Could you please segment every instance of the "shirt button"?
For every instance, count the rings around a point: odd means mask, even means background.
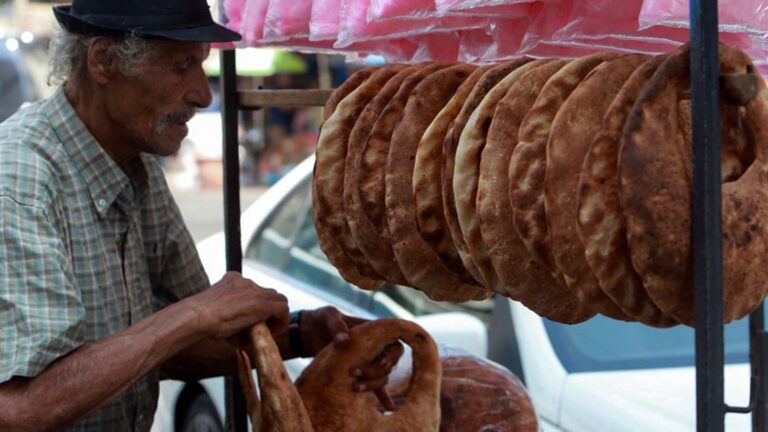
[[[98,206],[102,208],[106,207],[107,204],[105,199],[99,199],[98,202]]]

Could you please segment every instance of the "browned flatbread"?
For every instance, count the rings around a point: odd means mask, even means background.
[[[297,389],[293,384],[285,368],[277,346],[270,333],[269,327],[262,323],[253,327],[250,331],[252,354],[258,374],[259,386],[261,394],[260,402],[256,392],[256,388],[251,371],[250,359],[243,351],[239,351],[239,374],[245,394],[245,398],[249,405],[249,412],[255,431],[312,432],[312,425],[309,416]],[[284,415],[288,411],[292,415]]]
[[[451,271],[441,262],[439,257],[424,240],[418,230],[416,218],[412,186],[416,150],[425,130],[461,84],[472,72],[476,67],[470,65],[460,64],[432,73],[415,87],[409,98],[401,119],[393,133],[385,171],[385,201],[389,228],[392,240],[392,247],[401,270],[411,285],[418,288],[434,300],[460,302],[487,297],[492,293],[473,282],[463,281],[456,272]]]
[[[577,232],[585,250],[585,256],[602,290],[632,318],[642,323],[656,327],[666,327],[677,324],[675,320],[668,317],[651,301],[642,285],[642,281],[632,265],[626,237],[626,227],[623,213],[620,208],[617,185],[617,165],[619,142],[626,119],[644,86],[664,59],[661,55],[639,66],[621,88],[605,114],[601,128],[592,142],[583,163],[579,185]]]
[[[445,266],[454,271],[467,283],[482,283],[481,279],[477,281],[465,268],[456,248],[445,220],[442,196],[441,173],[443,165],[443,142],[452,124],[475,85],[491,66],[487,66],[475,70],[459,87],[451,99],[434,119],[423,135],[417,149],[413,177],[413,190],[419,233],[438,255]]]
[[[348,215],[352,224],[356,224],[355,235],[359,247],[371,263],[376,263],[376,269],[390,280],[407,282],[401,271],[392,251],[391,238],[386,217],[384,183],[384,173],[392,134],[413,89],[422,79],[431,73],[447,65],[430,63],[415,66],[414,70],[402,83],[398,91],[387,104],[372,128],[368,140],[357,161],[359,180],[357,193],[352,193],[351,211]]]
[[[331,344],[320,352],[295,382],[316,432],[343,432],[362,431],[395,432],[409,431],[418,432],[433,432],[438,430],[440,422],[440,391],[441,371],[437,348],[434,342],[427,332],[412,322],[389,318],[365,323],[350,329],[350,341],[342,347]],[[413,349],[413,372],[406,401],[395,413],[383,414],[378,409],[378,403],[367,395],[353,390],[356,379],[348,372],[352,369],[372,362],[386,346],[401,340]]]
[[[363,224],[371,225],[361,206],[356,204],[355,197],[359,203],[360,162],[362,153],[366,146],[372,129],[376,121],[390,100],[397,92],[406,78],[421,66],[414,66],[403,69],[389,80],[365,108],[357,119],[349,137],[344,174],[344,189],[343,193],[344,213],[356,246],[362,242],[365,234],[360,232],[366,228],[359,225]],[[407,282],[397,266],[388,265],[377,259],[371,259],[370,264],[382,278],[391,283],[400,284],[406,284]],[[361,257],[366,258],[363,252],[358,251]]]
[[[374,290],[382,286],[383,282],[370,264],[363,261],[357,252],[348,247],[354,243],[343,210],[343,178],[348,138],[355,121],[368,103],[390,78],[406,66],[400,65],[389,65],[379,69],[339,103],[335,111],[323,125],[318,142],[313,183],[313,218],[318,235],[320,247],[345,280],[362,288]],[[353,260],[349,255],[354,253],[357,260]],[[366,264],[362,268],[357,266],[362,263]]]
[[[370,77],[377,67],[367,67],[357,71],[351,75],[339,86],[332,92],[325,104],[323,109],[322,118],[324,123],[333,113],[338,105],[345,97],[359,86]]]
[[[508,196],[508,167],[510,156],[517,143],[519,125],[535,101],[538,94],[549,78],[568,62],[554,61],[535,68],[527,72],[514,83],[497,105],[481,157],[476,206],[482,238],[496,273],[499,277],[502,294],[521,302],[538,314],[556,321],[572,323],[582,321],[594,315],[592,310],[578,301],[564,285],[555,280],[549,270],[534,260],[519,237],[512,223],[512,211]]]
[[[457,214],[462,235],[474,263],[489,288],[503,294],[507,289],[502,283],[495,271],[488,254],[488,250],[482,239],[479,222],[476,211],[476,205],[481,153],[485,144],[488,130],[492,121],[497,104],[515,82],[526,73],[549,60],[537,60],[523,65],[511,72],[501,80],[488,92],[469,118],[460,137],[456,152],[453,182],[453,190]]]
[[[642,278],[647,293],[663,312],[688,325],[694,324],[691,241],[691,184],[690,147],[680,125],[678,100],[681,92],[689,88],[689,48],[685,46],[668,57],[656,71],[632,109],[625,125],[619,156],[619,197],[626,219],[628,241],[633,264]],[[768,210],[765,175],[768,138],[768,91],[763,80],[758,77],[758,95],[746,108],[745,121],[722,125],[722,138],[724,143],[743,133],[753,136],[758,157],[741,177],[725,183],[722,189],[724,288],[723,318],[725,323],[744,316],[756,308],[765,297],[768,266],[753,265],[763,259],[768,248],[768,227],[765,223]],[[753,68],[751,61],[743,52],[720,45],[720,71],[724,74],[745,73]]]
[[[463,262],[465,267],[475,279],[482,282],[485,286],[490,288],[489,281],[485,281],[472,260],[462,234],[457,215],[453,187],[453,179],[455,164],[455,158],[460,136],[471,114],[480,103],[485,95],[503,78],[516,68],[526,63],[530,59],[518,59],[501,64],[490,69],[483,75],[472,90],[446,136],[443,149],[443,165],[441,181],[444,210],[444,215],[454,243],[458,253]]]
[[[584,249],[579,239],[576,227],[578,208],[578,181],[586,152],[602,123],[602,119],[610,103],[634,70],[650,58],[643,55],[626,55],[597,66],[578,86],[560,108],[553,123],[547,149],[545,185],[545,205],[550,235],[551,247],[558,268],[563,275],[569,289],[584,303],[588,304],[601,314],[617,319],[632,320],[615,302],[602,291],[584,256]]]
[[[550,250],[546,214],[544,203],[544,184],[546,168],[546,149],[550,134],[552,123],[559,108],[584,77],[599,64],[616,57],[610,53],[596,53],[572,61],[552,76],[540,92],[535,103],[521,124],[518,136],[518,143],[512,155],[509,168],[510,200],[513,210],[515,228],[529,251],[535,259],[560,278]]]

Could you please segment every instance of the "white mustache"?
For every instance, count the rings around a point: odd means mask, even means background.
[[[181,123],[186,123],[194,116],[195,112],[193,108],[189,108],[188,110],[184,111],[180,111],[172,113],[160,119],[157,123],[155,127],[155,132],[158,134],[163,134],[170,127],[176,124]]]

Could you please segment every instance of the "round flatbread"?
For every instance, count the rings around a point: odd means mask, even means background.
[[[354,241],[345,218],[343,206],[343,178],[348,138],[355,121],[368,103],[386,83],[394,75],[406,66],[400,65],[390,65],[378,69],[365,81],[340,102],[333,113],[323,125],[318,142],[316,154],[316,162],[313,180],[313,219],[317,230],[320,247],[345,280],[364,289],[374,290],[382,286],[384,282],[370,265],[358,266],[362,261],[354,261],[349,255],[355,251],[347,249]]]
[[[453,182],[453,189],[457,214],[462,235],[473,261],[489,288],[503,294],[506,290],[494,269],[488,254],[487,245],[483,242],[476,210],[476,204],[481,154],[485,144],[488,130],[493,119],[495,110],[498,103],[504,96],[512,85],[526,73],[545,63],[550,60],[537,60],[525,64],[511,72],[496,84],[486,95],[470,117],[465,126],[460,137],[456,152]]]
[[[332,92],[325,104],[323,109],[322,118],[324,123],[333,113],[341,100],[342,100],[370,77],[372,73],[378,69],[378,67],[367,67],[357,71],[351,75],[339,86]]]
[[[481,77],[467,98],[461,110],[454,121],[452,126],[446,135],[443,148],[443,165],[441,181],[444,210],[444,215],[454,244],[465,267],[476,280],[481,281],[483,285],[490,288],[489,282],[484,280],[467,249],[458,219],[453,188],[453,181],[456,152],[461,134],[469,118],[485,96],[498,82],[512,71],[531,60],[529,59],[517,59],[492,67]]]
[[[656,327],[668,327],[678,323],[673,319],[663,314],[646,293],[641,279],[632,265],[627,242],[624,216],[619,204],[617,177],[617,164],[620,138],[628,114],[646,84],[665,57],[659,56],[648,61],[636,69],[622,87],[607,110],[600,130],[592,142],[583,163],[579,185],[577,229],[587,260],[604,293],[635,320]]]
[[[635,69],[650,58],[644,55],[627,55],[604,63],[596,67],[578,86],[560,108],[553,123],[547,149],[545,184],[545,205],[550,235],[551,248],[557,267],[562,273],[568,287],[582,302],[588,304],[603,315],[622,320],[633,320],[615,302],[602,291],[584,256],[584,249],[579,239],[576,227],[578,208],[578,181],[585,156],[594,137],[601,126],[604,114],[617,93]]]
[[[448,132],[470,93],[478,81],[491,67],[487,66],[475,70],[459,87],[448,103],[438,114],[424,133],[417,149],[413,175],[413,192],[419,231],[424,239],[438,255],[445,266],[455,272],[467,283],[483,283],[474,278],[464,266],[452,238],[445,219],[442,195],[441,173],[443,165],[443,143]]]
[[[688,325],[694,325],[693,276],[691,246],[691,153],[690,140],[680,121],[680,95],[690,87],[689,47],[685,46],[672,54],[662,63],[646,86],[629,114],[622,137],[619,155],[618,175],[620,204],[626,217],[627,235],[633,265],[640,275],[648,295],[663,312]],[[763,80],[757,77],[758,95],[748,104],[741,120],[721,123],[723,147],[731,146],[727,142],[745,135],[756,147],[756,159],[739,178],[727,180],[722,189],[723,265],[724,269],[723,318],[725,323],[743,317],[759,306],[765,296],[768,267],[753,264],[762,260],[768,247],[768,227],[765,222],[768,211],[765,170],[768,159],[768,101],[768,91]],[[752,71],[754,67],[748,56],[740,51],[720,45],[720,73],[725,74],[744,74]]]
[[[593,311],[582,303],[562,284],[555,280],[552,274],[531,256],[511,223],[512,211],[508,197],[508,167],[510,156],[517,143],[519,125],[535,101],[540,90],[551,76],[569,62],[553,61],[530,70],[516,81],[497,105],[481,157],[477,197],[477,215],[479,219],[481,234],[496,273],[499,277],[504,295],[519,301],[540,315],[556,321],[571,323],[583,321],[594,315]]]
[[[358,156],[357,162],[359,177],[357,192],[353,191],[351,205],[347,211],[351,229],[355,229],[354,235],[362,252],[381,274],[389,280],[407,284],[392,250],[392,242],[386,217],[384,175],[392,134],[414,87],[429,74],[446,66],[445,64],[430,63],[415,65],[412,73],[403,81],[398,90],[386,105],[373,126],[365,146]]]
[[[546,169],[546,149],[555,115],[566,99],[588,73],[601,63],[617,56],[611,53],[597,53],[571,61],[551,77],[542,89],[534,105],[521,123],[518,136],[518,143],[512,154],[509,167],[509,180],[510,202],[512,206],[514,226],[531,255],[560,279],[550,248],[546,214],[544,203],[544,184]]]
[[[407,77],[423,66],[413,66],[401,70],[388,81],[368,104],[357,119],[349,137],[347,153],[345,163],[343,199],[345,216],[357,248],[364,240],[364,233],[360,232],[370,227],[370,223],[361,206],[355,204],[359,202],[360,163],[361,155],[367,144],[373,126],[391,99],[397,92]],[[370,258],[358,249],[360,256],[367,259],[370,264],[382,278],[391,283],[400,284],[406,284],[407,282],[397,266],[387,265],[386,260],[383,264],[376,256]],[[361,228],[361,224],[367,225]]]
[[[385,171],[385,199],[387,219],[392,240],[392,247],[401,270],[411,285],[418,288],[434,300],[460,302],[488,297],[491,292],[476,284],[463,281],[456,273],[448,269],[418,231],[412,185],[415,156],[421,137],[434,118],[450,99],[462,82],[474,71],[475,66],[461,64],[433,72],[415,87],[409,98],[402,117],[393,133]]]

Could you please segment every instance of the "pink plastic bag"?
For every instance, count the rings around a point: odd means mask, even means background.
[[[272,41],[279,41],[294,38],[308,38],[312,6],[312,0],[292,0],[288,1],[274,0],[270,0],[266,11],[266,15],[264,23],[264,34],[263,38],[265,42]]]
[[[244,38],[241,42],[241,46],[250,46],[262,40],[264,33],[264,28],[265,18],[269,0],[246,0],[240,27],[239,31]]]
[[[571,15],[566,25],[555,33],[554,39],[565,40],[582,36],[592,36],[601,37],[606,35],[625,34],[638,30],[637,20],[642,0],[623,0],[620,5],[612,0],[591,0],[587,1],[571,1]]]
[[[485,17],[500,19],[529,18],[538,15],[539,11],[543,8],[544,2],[528,2],[526,3],[517,3],[480,5],[468,8],[451,10],[445,12],[445,16],[462,16]]]
[[[341,49],[333,47],[333,41],[312,41],[306,38],[293,38],[280,41],[276,41],[266,42],[262,41],[250,44],[249,46],[266,47],[274,47],[308,53],[343,54],[345,53],[355,58],[364,57],[369,54],[373,54],[384,57],[388,62],[408,62],[415,54],[419,48],[419,44],[415,41],[404,39],[383,40],[355,43]]]
[[[513,18],[521,16],[518,11],[524,11],[531,7],[540,7],[543,1],[527,0],[434,0],[434,6],[436,11],[439,15],[454,14],[465,14],[479,13],[486,15],[496,10],[499,14],[495,17],[502,18]],[[513,12],[516,16],[509,16],[504,12]]]
[[[538,45],[551,39],[554,34],[560,29],[567,24],[571,16],[572,3],[577,0],[549,0],[541,9],[537,15],[531,17],[531,22],[527,31],[520,45],[520,51],[526,53],[531,51]]]
[[[458,61],[477,64],[482,64],[484,56],[494,43],[494,39],[492,33],[492,26],[485,28],[463,31],[458,32],[459,36],[459,42]]]
[[[639,18],[644,0],[624,0],[619,8],[613,0],[591,0],[589,1],[572,1],[568,22],[547,40],[560,44],[587,46],[593,45],[601,48],[624,52],[640,52],[653,54],[670,51],[680,45],[689,41],[690,35],[686,28],[657,25],[640,29]],[[745,33],[732,33],[720,32],[720,41],[749,52],[757,44]],[[723,2],[730,4],[729,8],[733,8],[733,2]]]
[[[478,59],[478,63],[492,63],[510,59],[516,57],[520,57],[522,43],[530,27],[531,21],[527,18],[497,20],[490,26],[489,33],[491,34],[493,42],[485,51],[482,56]]]
[[[436,16],[435,0],[371,0],[367,18],[369,22],[392,18],[430,18]]]
[[[341,0],[314,0],[312,3],[310,25],[310,32],[309,39],[314,41],[325,40],[336,40],[339,28]]]
[[[457,61],[458,57],[460,41],[459,35],[455,32],[442,32],[427,34],[415,37],[414,39],[418,44],[418,48],[412,57],[406,61],[409,63],[416,63],[424,61],[439,61],[450,62]]]
[[[390,19],[417,19],[447,17],[478,17],[501,18],[505,19],[530,16],[541,8],[543,2],[532,0],[458,0],[400,0],[371,0],[370,6],[367,17],[368,23],[372,22]]]
[[[342,48],[354,43],[369,40],[407,37],[441,31],[463,30],[482,27],[487,24],[487,20],[480,18],[451,17],[420,19],[390,19],[377,22],[368,22],[367,17],[371,0],[341,0],[340,24],[336,47]]]
[[[768,1],[762,0],[735,0],[719,2],[718,13],[718,20],[720,31],[731,32],[746,32],[760,34],[768,33]],[[690,21],[690,8],[688,0],[644,0],[639,15],[639,24],[642,29],[658,25],[688,28]]]
[[[227,20],[225,26],[231,30],[240,32],[241,24],[245,6],[246,0],[225,0],[223,4],[224,9]]]

